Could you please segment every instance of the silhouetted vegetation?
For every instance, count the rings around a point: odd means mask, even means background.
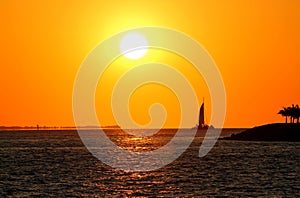
[[[299,124],[300,110],[300,109],[298,105],[291,104],[293,105],[289,107],[283,107],[283,109],[282,109],[277,113],[280,114],[286,118],[285,120],[286,124],[289,116],[290,119],[290,123],[295,123],[295,119],[297,124],[298,122]]]

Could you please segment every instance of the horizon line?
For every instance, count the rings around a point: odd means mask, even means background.
[[[41,126],[12,126],[14,125],[9,126],[5,125],[7,126],[0,126],[0,130],[7,129],[31,129],[35,130],[52,129],[79,129],[120,129],[140,129],[138,128],[121,128],[120,126],[116,125],[108,125],[100,127],[101,126],[93,126],[89,125],[83,126],[46,126],[47,125]],[[192,129],[196,127],[194,126],[192,127],[184,127],[180,128],[176,127],[172,127],[154,128],[147,128],[147,130],[160,129]],[[252,127],[221,127],[221,129],[247,129]],[[216,129],[220,129],[219,127],[215,127]]]

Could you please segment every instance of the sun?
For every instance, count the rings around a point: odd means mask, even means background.
[[[142,57],[147,53],[148,43],[146,38],[142,34],[136,33],[128,33],[122,37],[120,44],[120,50],[122,54],[126,57],[130,59],[138,59]]]

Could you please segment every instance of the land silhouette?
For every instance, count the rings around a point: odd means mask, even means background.
[[[285,123],[278,123],[268,124],[248,129],[238,134],[233,134],[229,137],[226,137],[222,139],[228,140],[232,140],[253,141],[283,141],[300,142],[300,125],[299,121],[300,113],[300,109],[298,105],[291,104],[293,105],[289,107],[284,107],[277,113],[285,117]],[[290,119],[290,123],[288,123],[288,116]]]

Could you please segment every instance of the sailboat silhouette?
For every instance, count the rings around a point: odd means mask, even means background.
[[[207,129],[209,126],[206,124],[205,124],[204,105],[204,100],[203,98],[203,102],[200,108],[199,112],[199,116],[198,129]]]

